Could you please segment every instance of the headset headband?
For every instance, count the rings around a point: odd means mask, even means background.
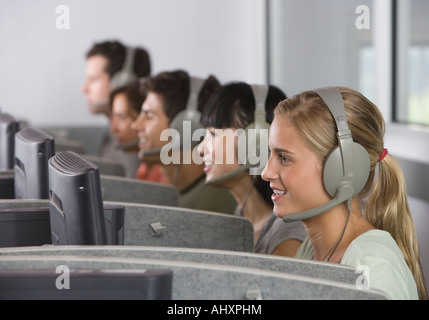
[[[355,172],[355,170],[354,147],[351,132],[348,126],[343,98],[339,90],[335,87],[327,87],[314,90],[322,99],[328,107],[336,122],[338,142],[340,148],[344,172],[342,173],[345,175],[351,172]],[[348,175],[347,179],[354,181],[356,177]]]
[[[190,77],[190,81],[189,96],[187,103],[186,110],[191,111],[197,111],[198,107],[198,99],[202,86],[204,85],[205,79],[194,77]]]

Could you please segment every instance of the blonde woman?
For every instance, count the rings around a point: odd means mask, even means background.
[[[354,143],[362,145],[368,161],[368,178],[364,180],[360,191],[339,201],[337,195],[333,196],[326,190],[323,172],[326,160],[332,150],[339,145],[338,126],[324,99],[314,91],[307,91],[282,101],[276,108],[270,132],[269,147],[271,154],[262,176],[264,180],[268,180],[273,190],[274,213],[286,221],[298,213],[310,213],[302,220],[309,236],[299,248],[296,257],[344,264],[356,267],[365,266],[368,271],[368,283],[371,288],[382,290],[394,299],[427,299],[425,282],[419,259],[418,246],[414,225],[408,205],[405,184],[402,171],[398,163],[385,147],[383,139],[385,127],[384,121],[378,108],[361,94],[347,87],[329,88],[337,91],[341,101],[344,105],[346,120]]]

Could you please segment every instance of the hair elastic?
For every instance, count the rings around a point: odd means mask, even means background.
[[[380,155],[378,159],[378,163],[379,162],[385,158],[385,157],[388,153],[388,149],[385,148],[381,154]]]

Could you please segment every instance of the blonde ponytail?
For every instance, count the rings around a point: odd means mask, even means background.
[[[427,301],[428,297],[424,276],[420,262],[418,242],[414,224],[407,200],[406,186],[402,170],[398,162],[391,155],[387,155],[384,159],[379,162],[379,167],[378,174],[375,178],[371,192],[365,206],[364,216],[375,228],[384,230],[389,232],[395,240],[404,255],[405,260],[413,275],[417,285],[419,298]]]

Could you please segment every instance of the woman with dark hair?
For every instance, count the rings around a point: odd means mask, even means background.
[[[239,159],[238,141],[240,134],[244,133],[255,121],[256,100],[251,86],[243,82],[231,82],[220,87],[212,96],[202,114],[202,123],[206,130],[206,136],[197,148],[204,159],[206,178],[206,183],[229,190],[238,203],[235,214],[243,216],[252,222],[254,229],[255,252],[260,253],[288,256],[294,256],[298,248],[306,236],[306,233],[301,222],[287,224],[273,214],[273,204],[271,200],[272,191],[268,183],[262,180],[259,175],[252,175],[250,166]],[[278,103],[287,97],[279,88],[273,86],[264,86],[267,92],[263,102],[265,109],[265,121],[268,125],[273,120],[273,110]],[[263,142],[259,141],[260,147],[264,148]],[[269,148],[267,142],[265,148]]]

